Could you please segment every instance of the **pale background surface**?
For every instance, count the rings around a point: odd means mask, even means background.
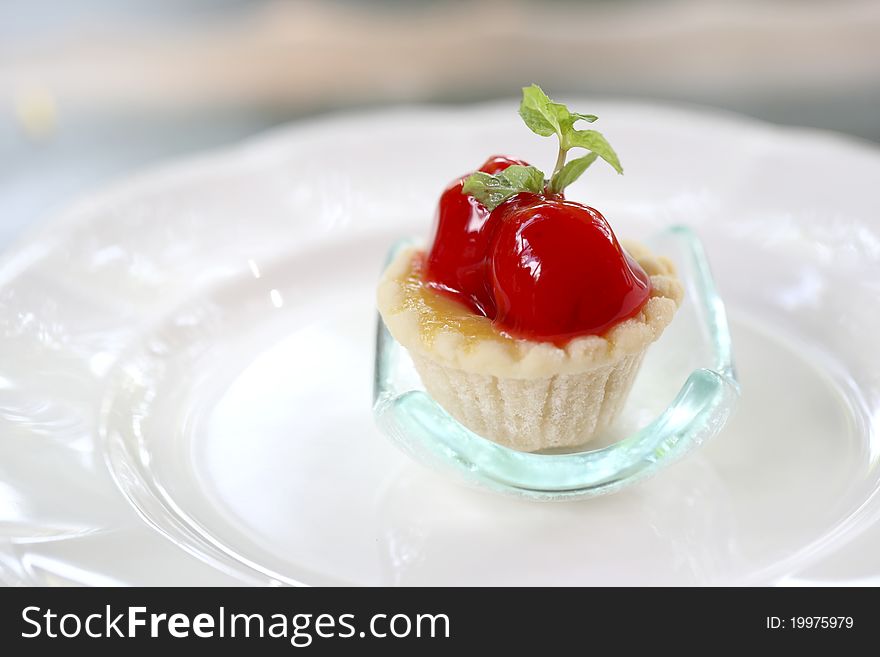
[[[558,2],[465,2],[221,0],[82,0],[60,3],[47,0],[19,0],[0,3],[0,249],[4,249],[28,226],[60,209],[73,197],[156,161],[229,143],[278,124],[324,112],[405,102],[461,103],[516,95],[519,86],[536,80],[554,95],[579,94],[669,100],[733,110],[775,122],[829,129],[880,142],[880,2],[846,0],[835,2],[785,0],[729,2],[699,0]]]
[[[554,95],[614,96],[707,105],[780,123],[818,127],[880,142],[880,3],[798,1],[528,2],[303,2],[207,0],[0,1],[0,253],[13,254],[12,240],[80,195],[168,158],[220,147],[284,122],[325,113],[422,102],[464,103],[499,97],[514,99],[520,85],[538,80]],[[108,290],[143,279],[113,274],[128,261],[97,251],[85,232],[79,249],[60,255],[23,285],[9,315],[37,347],[63,333],[56,301],[73,310],[81,338],[69,351],[18,349],[22,342],[6,342],[5,367],[25,382],[6,396],[0,504],[7,550],[0,550],[0,581],[36,580],[45,583],[210,583],[219,575],[145,526],[120,496],[81,422],[99,403],[83,395],[82,379],[56,375],[57,356],[75,353],[83,370],[102,377],[114,357],[94,346],[125,348],[119,333],[94,331],[94,305],[68,295],[68,272],[86,272],[96,255]],[[778,326],[792,326],[797,308],[830,335],[849,323],[843,313],[825,313],[826,301],[845,306],[846,295],[874,284],[863,263],[878,253],[874,230],[860,230],[875,191],[876,149],[846,148],[837,139],[816,139],[794,157],[761,159],[739,171],[745,183],[729,201],[675,205],[706,224],[736,210],[737,236],[752,246],[712,249],[716,271],[739,269],[743,251],[752,250],[751,277],[764,281],[755,261],[784,274]],[[840,508],[839,490],[854,491],[846,458],[832,449],[843,433],[823,404],[799,404],[811,412],[797,417],[826,439],[805,450],[771,449],[777,460],[747,461],[740,516],[754,528],[750,550],[786,555]],[[728,492],[697,459],[675,479],[658,479],[659,491],[630,525],[638,539],[611,553],[627,559],[629,547],[667,545],[639,563],[716,573],[720,563],[708,545],[730,553],[735,522],[701,491]],[[287,209],[268,175],[254,179],[255,194],[234,205],[238,190],[212,182],[194,195],[199,207],[218,208],[204,218],[212,230],[190,234],[200,248],[180,248],[193,220],[181,222],[177,201],[166,218],[167,233],[114,211],[107,226],[145,226],[141,234],[121,227],[127,253],[144,252],[152,242],[159,281],[171,281],[180,271],[205,273],[216,251],[206,247],[212,235],[229,249],[229,235],[248,234],[234,208],[252,208],[268,197],[280,211],[260,218],[288,225]],[[389,487],[383,526],[409,528],[413,517],[437,521],[435,536],[416,533],[409,553],[454,557],[457,538],[472,532],[449,511],[459,499],[403,484]],[[733,161],[737,142],[723,142],[717,128],[683,148],[682,130],[663,133],[642,155],[661,166],[643,181],[654,186],[665,168],[704,179]],[[783,583],[879,583],[880,524],[876,524],[825,561]],[[799,368],[776,367],[773,376],[754,376],[750,400],[785,400],[773,423],[747,412],[738,416],[755,450],[733,441],[715,443],[731,467],[761,449],[764,432],[780,432],[798,399],[780,377],[798,377]],[[365,416],[370,354],[362,349],[372,323],[344,322],[361,361],[362,374],[344,377]],[[285,501],[291,479],[284,460],[237,440],[235,424],[225,423],[227,440],[271,464],[250,469],[250,473],[275,472]],[[35,431],[60,427],[89,475],[85,482],[70,475],[71,458],[49,439],[22,447]],[[240,404],[253,418],[265,408],[288,413],[289,390],[265,379],[263,406]],[[494,511],[506,502],[492,499],[484,516],[517,532],[522,517],[540,527],[553,518],[544,507],[510,522]],[[340,146],[338,156],[357,181],[382,180],[383,166],[364,167]],[[822,285],[819,266],[859,273],[863,287]],[[618,539],[621,497],[596,513]],[[752,362],[767,368],[768,353],[740,340],[744,373]],[[755,481],[773,481],[787,507],[768,501]],[[849,240],[838,257],[810,264],[808,254],[827,255],[834,240]],[[435,182],[449,167],[440,156],[421,172]],[[85,519],[109,530],[69,536]],[[813,219],[815,242],[800,241],[803,218]],[[318,188],[323,170],[303,171],[306,187]],[[675,485],[681,485],[701,505],[683,507]],[[53,524],[64,540],[42,541],[38,532]],[[766,237],[776,250],[760,250],[768,219],[778,221]],[[571,528],[569,511],[556,506],[559,527]],[[789,453],[810,461],[815,468],[790,467]],[[368,294],[356,294],[366,317],[373,318]],[[585,558],[579,544],[563,541],[573,559]],[[757,296],[743,283],[731,302]],[[265,525],[282,533],[296,526],[269,519]],[[516,545],[501,532],[486,545]],[[788,244],[797,247],[778,261],[769,258]],[[126,315],[119,325],[127,331],[141,330]],[[428,157],[417,141],[412,139],[413,158]],[[165,255],[177,257],[183,270],[169,269]],[[311,214],[331,223],[339,218],[318,210]],[[389,199],[375,206],[388,221]],[[683,153],[699,152],[700,162],[684,161]],[[851,305],[869,318],[873,305]],[[863,344],[849,340],[846,353],[856,353]],[[224,212],[231,231],[216,230]],[[862,370],[874,375],[870,359],[861,359]],[[797,445],[802,435],[795,431],[783,436]],[[584,543],[599,553],[615,546]],[[332,409],[345,422],[365,422]],[[344,380],[328,369],[324,381]],[[259,395],[262,389],[252,385],[238,388]],[[222,450],[230,469],[240,464]],[[531,533],[552,541],[559,533]],[[290,421],[275,422],[285,436]],[[247,480],[217,475],[233,485]],[[37,323],[29,308],[44,309]],[[34,499],[16,495],[37,489]],[[429,558],[423,572],[436,573]],[[231,495],[242,506],[251,498]],[[512,143],[531,138],[519,132]],[[662,509],[674,510],[660,523]]]

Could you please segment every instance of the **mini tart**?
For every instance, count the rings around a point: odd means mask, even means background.
[[[622,408],[649,345],[660,337],[683,299],[683,289],[670,259],[653,255],[645,246],[629,242],[623,246],[650,277],[652,289],[649,299],[635,316],[620,322],[601,336],[589,335],[575,338],[560,348],[551,343],[515,338],[496,328],[492,321],[425,286],[422,275],[424,251],[414,248],[401,249],[380,278],[377,296],[379,312],[393,337],[408,350],[428,393],[460,423],[482,436],[513,449],[529,452],[555,448],[569,448],[587,443],[612,422]]]

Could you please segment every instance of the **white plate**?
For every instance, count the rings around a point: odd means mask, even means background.
[[[554,146],[521,126],[514,102],[468,109],[406,109],[328,119],[286,129],[230,150],[145,175],[76,207],[20,244],[0,268],[0,576],[8,582],[55,583],[637,584],[855,582],[880,577],[880,446],[876,432],[880,421],[880,228],[875,199],[880,160],[876,149],[831,135],[780,129],[734,117],[649,105],[578,101],[573,106],[601,115],[600,127],[622,156],[627,174],[621,178],[596,165],[569,193],[601,209],[620,235],[637,237],[674,222],[693,225],[704,241],[731,318],[743,394],[738,413],[715,441],[648,482],[610,497],[565,504],[541,504],[464,489],[421,468],[393,449],[372,425],[370,402],[374,329],[373,288],[385,250],[396,237],[427,233],[438,194],[448,180],[480,163],[490,153],[507,152],[547,166]]]

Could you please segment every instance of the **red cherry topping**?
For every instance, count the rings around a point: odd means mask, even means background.
[[[528,166],[527,162],[501,155],[495,155],[488,158],[480,168],[479,171],[490,174],[495,174],[500,172],[515,164],[524,166]]]
[[[487,275],[488,231],[483,230],[490,213],[488,209],[471,196],[462,193],[462,185],[467,176],[463,176],[449,185],[441,196],[435,220],[434,241],[427,259],[425,277],[431,287],[464,303],[473,311],[490,317],[494,316],[494,300],[491,294]],[[479,170],[492,175],[514,164],[526,165],[522,161],[502,156],[491,156]]]
[[[435,237],[426,261],[425,280],[430,287],[461,302],[474,312],[491,318],[497,327],[515,336],[562,345],[576,336],[601,334],[619,322],[636,314],[650,295],[650,280],[638,264],[623,251],[605,219],[596,209],[564,199],[561,194],[521,192],[507,199],[491,212],[472,196],[461,193],[464,177],[452,183],[441,195],[435,226]],[[493,175],[512,165],[527,163],[502,156],[493,156],[479,170]]]
[[[530,203],[519,202],[516,208],[508,210],[490,245],[490,278],[496,306],[495,324],[515,336],[562,344],[579,335],[602,334],[619,322],[636,314],[650,295],[650,281],[644,271],[624,252],[603,216],[595,209],[564,199],[534,195]],[[495,213],[505,207],[506,203],[498,207]]]

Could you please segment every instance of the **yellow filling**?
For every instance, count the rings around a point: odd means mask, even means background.
[[[472,312],[464,305],[426,286],[423,281],[424,253],[416,252],[413,256],[407,269],[399,279],[404,292],[403,308],[415,311],[419,319],[419,328],[422,339],[427,345],[431,345],[437,333],[445,329],[453,330],[464,336],[466,349],[483,340],[492,340],[512,348],[516,342],[514,338],[496,329],[490,319]]]

